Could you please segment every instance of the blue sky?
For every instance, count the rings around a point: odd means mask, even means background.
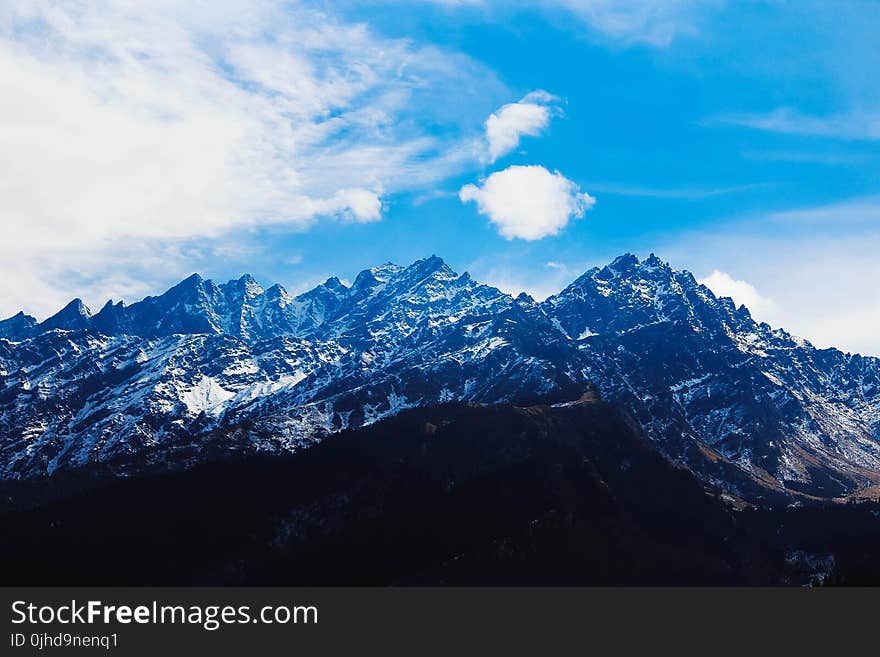
[[[880,355],[880,261],[880,78],[880,14],[872,2],[594,0],[369,2],[184,2],[161,0],[148,15],[136,2],[92,2],[86,7],[13,1],[0,10],[0,185],[4,234],[0,315],[24,309],[43,317],[74,295],[97,307],[109,297],[130,301],[161,290],[193,270],[222,281],[248,271],[262,281],[302,291],[332,274],[352,279],[360,269],[387,261],[405,263],[436,252],[455,268],[514,293],[523,289],[540,298],[558,290],[584,270],[628,250],[644,257],[653,252],[751,307],[757,317],[824,345]]]

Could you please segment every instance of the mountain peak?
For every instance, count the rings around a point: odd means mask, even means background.
[[[440,257],[434,254],[426,258],[420,260],[413,264],[413,266],[421,264],[425,268],[435,270],[441,268],[446,265],[445,261]]]
[[[199,273],[193,273],[169,289],[157,298],[172,298],[182,294],[199,290],[205,287],[206,281]]]
[[[377,267],[374,267],[367,270],[372,274],[375,279],[381,282],[385,282],[395,275],[401,272],[404,268],[396,264],[389,261]]]
[[[609,268],[616,273],[620,273],[628,271],[638,266],[640,262],[636,256],[630,253],[626,253],[617,257],[609,264]]]
[[[34,317],[27,315],[22,311],[20,311],[13,316],[6,319],[0,320],[0,338],[6,338],[15,341],[27,338],[31,333],[32,329],[37,325],[37,321]]]
[[[668,265],[664,262],[652,252],[646,260],[641,263],[645,266],[652,268],[656,268],[667,267]]]
[[[205,279],[198,273],[194,273],[184,279],[175,287],[182,286],[194,286],[204,282]]]
[[[362,270],[357,276],[351,288],[352,291],[359,292],[372,289],[381,284],[386,283],[397,274],[404,269],[390,261],[380,266]]]
[[[435,255],[431,255],[433,256],[415,261],[404,270],[404,274],[408,277],[423,278],[434,276],[439,274],[446,278],[454,278],[458,275],[447,265],[443,259]]]
[[[78,313],[83,314],[90,316],[91,312],[90,310],[80,298],[76,298],[71,301],[71,305],[76,309]]]
[[[91,311],[80,298],[74,298],[57,314],[76,315],[86,317],[91,317]]]
[[[293,298],[282,285],[275,283],[265,291],[265,296],[268,301],[277,306],[285,307]]]
[[[258,296],[264,293],[262,286],[257,282],[251,274],[246,273],[239,278],[228,282],[222,287],[226,290],[236,290],[250,297]]]
[[[323,286],[332,291],[337,293],[344,292],[348,292],[348,287],[343,284],[338,277],[332,276],[327,279],[323,284]]]
[[[111,334],[127,329],[129,326],[125,321],[125,305],[122,300],[115,304],[109,298],[99,312],[92,317],[89,323],[92,328],[102,333]]]
[[[60,311],[47,319],[39,325],[41,329],[46,331],[55,329],[72,330],[81,329],[86,327],[91,316],[91,312],[80,298],[74,298]]]
[[[2,320],[0,322],[5,322],[20,321],[25,320],[32,317],[30,315],[26,315],[21,309],[19,312],[12,316]]]

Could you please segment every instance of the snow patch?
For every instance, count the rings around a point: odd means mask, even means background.
[[[203,375],[198,384],[181,394],[181,400],[190,412],[197,415],[204,412],[210,415],[218,415],[223,409],[225,402],[235,397],[235,393],[222,388],[215,378]]]

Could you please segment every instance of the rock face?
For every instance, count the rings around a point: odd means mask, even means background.
[[[37,320],[33,317],[20,312],[14,316],[4,320],[0,320],[0,338],[5,338],[9,340],[16,340],[23,339],[32,334],[34,328],[37,324]]]
[[[653,256],[641,264],[632,256],[623,256],[604,268],[591,270],[543,305],[601,371],[583,375],[597,381],[606,396],[623,401],[646,430],[668,453],[689,463],[698,463],[697,451],[709,462],[731,461],[766,485],[823,496],[838,496],[876,481],[880,462],[880,360],[844,353],[834,349],[820,350],[785,331],[754,322],[745,306],[736,307],[729,298],[717,298],[688,272],[675,271]],[[700,467],[705,474],[712,468],[705,463]],[[719,469],[715,476],[727,478]]]
[[[144,468],[185,466],[206,459],[206,442],[223,450],[294,450],[342,429],[366,425],[410,407],[457,401],[486,403],[572,400],[594,386],[605,399],[626,409],[663,453],[730,493],[752,498],[778,493],[833,497],[869,490],[880,481],[880,359],[816,349],[806,341],[752,320],[748,310],[716,296],[687,272],[674,270],[653,255],[643,262],[629,254],[587,272],[560,293],[539,304],[525,294],[515,298],[453,271],[436,256],[403,267],[387,264],[361,272],[349,288],[334,278],[295,298],[278,285],[265,290],[248,275],[221,285],[194,275],[163,294],[127,306],[109,303],[93,316],[78,299],[43,324],[21,314],[0,323],[0,476],[23,479],[99,463],[120,475]]]

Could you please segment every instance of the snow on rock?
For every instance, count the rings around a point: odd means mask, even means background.
[[[234,397],[236,393],[223,389],[215,378],[203,375],[197,384],[182,394],[181,400],[190,412],[197,415],[202,412],[210,414],[216,414],[223,411],[223,403]]]
[[[642,262],[627,253],[606,266],[593,268],[541,304],[523,294],[515,299],[454,270],[434,255],[404,268],[390,263],[361,272],[350,286],[332,278],[296,298],[277,285],[265,289],[249,276],[220,284],[193,275],[161,295],[129,305],[109,303],[96,315],[74,300],[47,325],[21,314],[0,322],[0,477],[30,477],[95,463],[111,463],[126,474],[144,462],[173,466],[183,453],[187,464],[199,461],[204,436],[225,436],[227,449],[296,450],[345,428],[362,426],[414,406],[459,401],[485,403],[578,399],[587,386],[595,386],[604,398],[625,407],[662,451],[706,479],[743,496],[741,476],[784,490],[834,497],[880,482],[880,360],[813,346],[807,341],[753,320],[749,313],[653,256]]]

